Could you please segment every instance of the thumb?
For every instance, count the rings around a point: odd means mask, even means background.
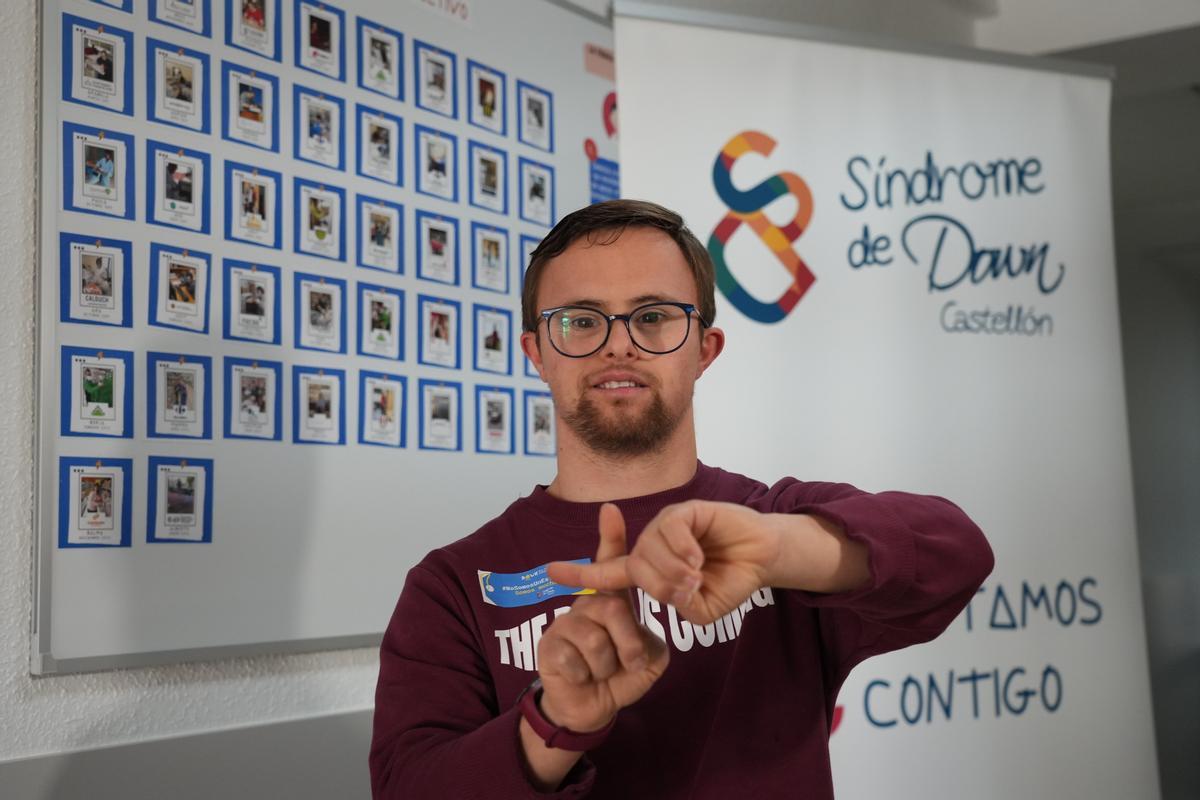
[[[599,533],[600,539],[595,559],[596,563],[618,558],[627,554],[626,535],[626,526],[620,509],[614,503],[606,503],[601,506],[599,514]]]

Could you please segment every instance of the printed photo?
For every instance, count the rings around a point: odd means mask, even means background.
[[[186,62],[168,57],[164,61],[163,90],[165,99],[169,105],[173,105],[189,111],[193,108],[193,66],[190,62]]]
[[[332,110],[327,106],[309,101],[308,106],[308,137],[312,145],[326,147],[331,143],[332,129]]]
[[[430,402],[430,418],[432,422],[437,423],[449,424],[451,419],[451,399],[450,394],[436,391],[431,395]]]
[[[83,179],[85,186],[85,193],[95,193],[87,191],[89,188],[102,190],[101,194],[110,193],[115,187],[115,180],[117,167],[116,158],[116,148],[89,142],[84,145]]]
[[[551,428],[551,407],[547,404],[534,404],[532,411],[532,429],[534,434],[540,434],[549,435]]]
[[[81,63],[83,77],[89,88],[104,88],[105,83],[111,92],[114,81],[114,47],[112,43],[103,39],[85,34],[82,38],[83,48]]]
[[[396,392],[393,387],[382,385],[375,381],[371,396],[371,418],[374,426],[383,429],[389,428],[395,424],[397,411]]]
[[[527,135],[537,137],[543,134],[545,128],[546,110],[544,100],[540,97],[530,94],[526,94],[526,127]]]
[[[443,312],[433,311],[430,315],[430,337],[432,342],[443,347],[447,348],[451,346],[450,321],[449,315]]]
[[[479,161],[480,170],[479,183],[480,192],[484,197],[493,199],[497,198],[499,187],[499,176],[500,168],[498,160],[493,156],[486,154],[481,154]]]
[[[393,335],[393,314],[390,304],[373,299],[370,303],[370,336],[377,342],[384,343],[390,341]]]
[[[392,52],[392,46],[390,41],[368,32],[367,35],[369,40],[367,66],[369,78],[376,84],[391,84],[394,80],[394,58]]]
[[[165,374],[165,393],[163,399],[163,419],[168,422],[183,421],[193,421],[196,417],[196,371],[189,369],[175,369],[167,368]]]
[[[313,377],[307,381],[306,405],[307,411],[307,425],[311,428],[327,428],[333,425],[333,394],[334,388],[331,382]]]
[[[332,335],[335,316],[333,293],[321,291],[314,288],[309,293],[309,323],[313,331],[319,334],[326,335]]]
[[[391,157],[391,129],[387,126],[371,122],[368,127],[369,151],[370,158],[377,162],[390,163]]]
[[[80,382],[82,405],[80,411],[82,419],[115,419],[114,394],[115,372],[114,368],[85,362],[81,365],[79,378]]]
[[[505,413],[505,403],[500,399],[492,399],[488,398],[485,404],[485,411],[486,431],[491,436],[501,436],[506,432]]]
[[[265,421],[268,416],[268,391],[267,378],[263,376],[243,373],[240,377],[239,398],[239,418],[242,423],[259,423]]]
[[[426,140],[425,161],[425,173],[432,178],[439,178],[444,181],[448,177],[447,163],[449,148],[446,141],[442,139],[432,137]]]
[[[197,309],[197,268],[191,265],[182,263],[170,262],[168,269],[167,296],[169,310],[195,313]]]
[[[174,519],[168,519],[169,523],[179,524],[188,521],[178,518],[184,516],[195,516],[196,475],[191,473],[168,472],[166,479],[166,514]]]
[[[265,6],[266,0],[240,0],[241,9],[240,20],[243,27],[265,34],[267,24]]]
[[[180,161],[166,160],[164,174],[164,187],[165,199],[170,203],[182,203],[190,206],[193,202],[194,166]]]
[[[255,130],[265,124],[264,115],[264,94],[262,86],[239,80],[237,85],[238,107],[237,111],[239,120],[250,124]]]
[[[494,119],[497,113],[497,87],[495,81],[489,76],[479,76],[477,83],[477,88],[479,99],[479,110],[482,116],[488,120]]]
[[[265,183],[243,177],[241,184],[240,222],[242,227],[254,231],[263,231],[266,227],[267,214],[266,203],[268,187]]]
[[[332,20],[317,14],[310,14],[309,21],[308,46],[313,49],[327,55],[332,53]]]
[[[425,73],[426,77],[425,90],[427,97],[436,101],[444,100],[446,94],[447,80],[447,71],[445,62],[440,58],[426,51],[425,56]]]
[[[82,304],[91,307],[112,308],[115,301],[113,291],[113,259],[110,255],[83,252],[80,258],[80,291]]]
[[[261,319],[266,315],[267,288],[264,282],[243,276],[238,282],[239,310],[241,315]]]
[[[113,477],[81,476],[79,480],[80,515],[80,527],[91,529],[111,528],[113,520]]]
[[[369,215],[369,241],[375,248],[392,248],[392,221],[388,214],[372,212]]]
[[[332,224],[333,204],[329,199],[313,193],[309,196],[308,205],[308,227],[310,235],[318,240],[323,240],[332,234]]]

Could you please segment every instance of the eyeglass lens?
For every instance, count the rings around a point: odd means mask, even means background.
[[[689,313],[682,308],[670,305],[649,305],[634,310],[629,321],[629,330],[634,343],[643,350],[654,353],[670,352],[680,347],[687,337],[690,323]],[[548,320],[550,338],[557,349],[567,355],[581,356],[591,354],[601,347],[609,332],[609,319],[602,314],[585,308],[565,308],[553,313]]]

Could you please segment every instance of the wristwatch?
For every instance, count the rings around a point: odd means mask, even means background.
[[[548,747],[572,751],[585,751],[595,748],[605,740],[615,724],[615,716],[605,727],[593,732],[580,733],[553,723],[544,716],[539,706],[539,702],[543,691],[542,682],[539,677],[523,690],[516,701],[521,713],[535,733],[544,740]]]

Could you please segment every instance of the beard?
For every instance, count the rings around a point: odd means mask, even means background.
[[[563,422],[593,451],[609,456],[627,458],[643,455],[653,452],[669,439],[684,417],[686,406],[674,411],[670,410],[658,392],[652,390],[652,399],[648,408],[640,414],[606,414],[585,394],[573,409],[562,413]]]

